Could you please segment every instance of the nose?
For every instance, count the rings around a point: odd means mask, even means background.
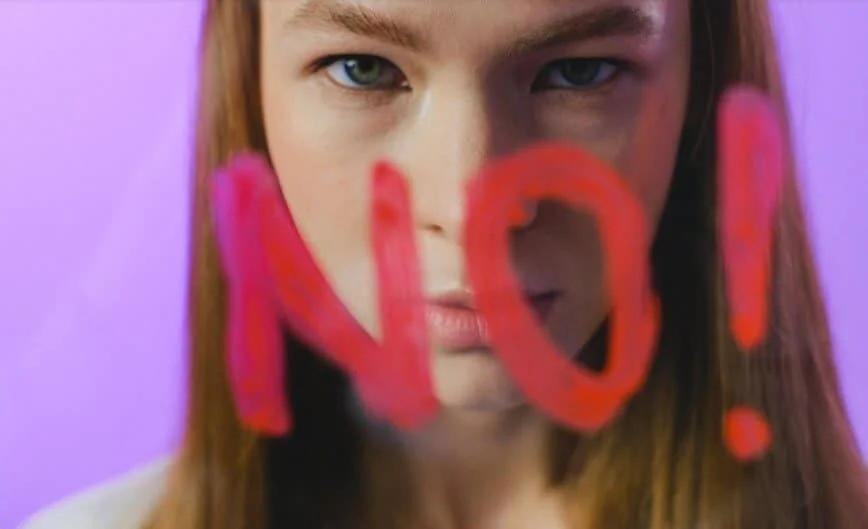
[[[474,178],[485,164],[520,148],[529,142],[531,135],[527,120],[520,112],[511,112],[509,107],[522,108],[518,105],[507,105],[482,91],[466,90],[460,93],[444,94],[438,99],[432,96],[427,107],[413,126],[415,130],[404,138],[417,144],[409,150],[415,153],[414,160],[405,160],[414,193],[414,209],[419,230],[459,243],[463,232],[467,204],[466,185],[469,179]],[[510,215],[512,227],[528,226],[536,216],[537,203],[526,201]]]

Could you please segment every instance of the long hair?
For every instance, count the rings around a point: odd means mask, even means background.
[[[582,472],[570,474],[568,449],[559,460],[564,488],[582,495],[597,527],[659,529],[860,529],[868,527],[868,489],[864,468],[844,407],[832,355],[827,318],[810,247],[793,160],[790,155],[773,243],[769,331],[765,345],[749,357],[738,351],[727,328],[715,209],[716,107],[726,86],[747,82],[763,90],[777,106],[789,139],[785,94],[766,0],[691,0],[692,68],[688,107],[674,178],[651,253],[652,274],[662,307],[661,340],[646,386],[613,425],[582,441]],[[289,383],[297,429],[289,439],[266,440],[242,429],[236,417],[224,361],[225,280],[219,263],[209,208],[208,179],[235,151],[251,149],[267,153],[260,100],[259,61],[259,15],[256,1],[208,0],[204,17],[194,167],[189,302],[189,393],[184,441],[173,466],[167,490],[148,524],[149,529],[236,529],[358,527],[334,513],[349,512],[363,494],[359,461],[362,447],[345,406],[346,379],[288,336]],[[771,451],[760,461],[746,466],[735,461],[724,448],[722,418],[728,409],[744,402],[765,414],[775,435]]]

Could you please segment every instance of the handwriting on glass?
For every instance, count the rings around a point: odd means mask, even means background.
[[[651,288],[648,255],[651,234],[641,207],[617,172],[575,146],[555,143],[535,146],[490,164],[468,186],[468,207],[465,233],[467,270],[477,306],[489,325],[492,348],[527,399],[555,420],[578,431],[594,431],[606,426],[641,388],[653,360],[660,318],[658,301]],[[215,225],[228,286],[227,361],[238,413],[245,426],[266,434],[281,435],[291,431],[292,421],[284,390],[284,357],[281,322],[351,377],[369,413],[408,430],[431,418],[438,410],[429,373],[428,344],[419,264],[412,227],[409,191],[402,175],[385,161],[373,167],[372,242],[375,255],[383,335],[379,343],[362,328],[336,296],[305,245],[287,208],[267,161],[254,154],[239,154],[214,176],[212,192]],[[607,265],[606,280],[612,302],[609,362],[599,375],[587,370],[560,353],[524,303],[509,263],[508,233],[524,200],[556,199],[591,212],[597,221]],[[719,108],[719,166],[720,234],[730,312],[730,329],[738,346],[747,353],[761,343],[765,334],[773,220],[783,178],[783,147],[781,131],[769,101],[754,89],[739,87],[729,90]],[[771,442],[771,430],[759,411],[737,406],[723,418],[725,444],[736,458],[749,461],[763,456]]]

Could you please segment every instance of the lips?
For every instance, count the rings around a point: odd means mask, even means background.
[[[431,339],[438,346],[448,350],[457,351],[488,348],[490,343],[488,326],[482,315],[476,308],[469,293],[461,292],[453,292],[431,299],[426,307],[426,315]],[[559,297],[559,292],[549,291],[544,293],[526,295],[525,301],[532,309],[540,321],[544,321]]]

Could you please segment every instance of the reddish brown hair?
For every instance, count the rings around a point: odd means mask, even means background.
[[[570,474],[567,459],[560,459],[564,487],[589,497],[595,526],[608,528],[861,529],[868,527],[868,496],[864,468],[845,412],[831,352],[827,320],[808,239],[798,186],[790,163],[774,242],[770,334],[764,349],[749,359],[737,351],[726,328],[721,266],[716,243],[714,110],[725,86],[747,81],[767,92],[786,117],[785,100],[766,0],[692,0],[693,63],[689,107],[676,173],[651,254],[655,283],[663,305],[663,327],[659,350],[647,384],[615,425],[583,442],[584,468],[579,475]],[[208,177],[235,152],[246,148],[266,152],[259,86],[259,15],[255,0],[208,0],[204,19],[195,156],[192,249],[189,294],[189,397],[185,435],[167,490],[149,525],[150,529],[249,529],[339,526],[347,521],[329,514],[358,508],[362,484],[358,464],[361,446],[342,402],[345,380],[289,338],[292,396],[298,429],[291,439],[267,441],[243,430],[236,419],[223,358],[225,290],[209,213]],[[722,444],[721,418],[728,408],[743,401],[765,413],[776,436],[771,453],[760,462],[746,467],[734,461]],[[368,505],[361,510],[375,514],[379,507]],[[579,440],[567,435],[567,449]],[[377,515],[377,529],[387,524]],[[326,450],[339,455],[323,459]],[[306,409],[315,399],[319,409]]]

